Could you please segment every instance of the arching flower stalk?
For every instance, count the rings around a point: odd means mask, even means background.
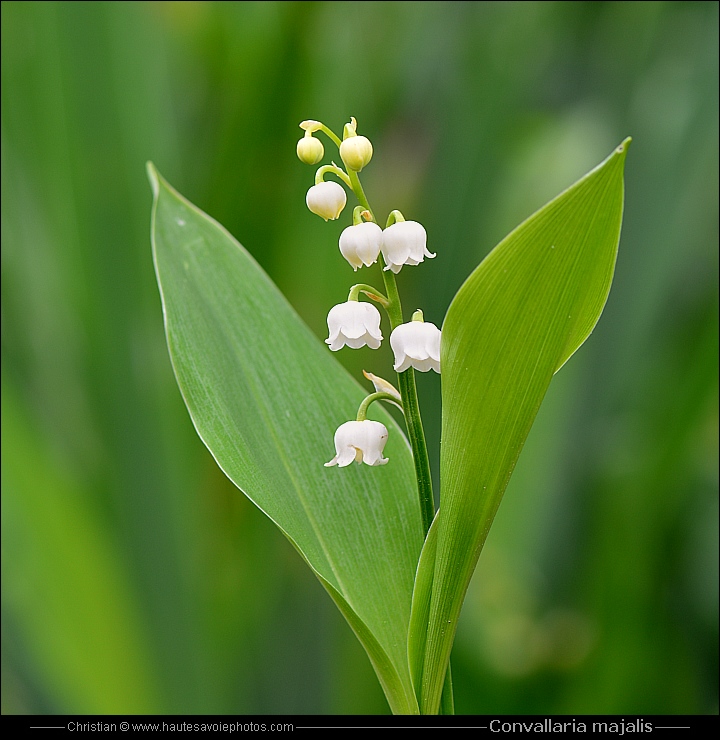
[[[347,301],[331,308],[327,319],[329,335],[326,343],[333,352],[348,347],[352,349],[379,348],[383,339],[380,314],[372,303],[358,301],[360,292],[385,309],[390,323],[391,345],[395,354],[394,368],[398,373],[399,398],[395,398],[403,410],[414,462],[425,532],[429,529],[434,513],[431,477],[413,370],[440,372],[440,352],[441,332],[434,324],[422,322],[422,312],[415,312],[414,321],[405,324],[395,276],[403,266],[415,266],[436,255],[427,249],[427,233],[420,223],[405,219],[398,209],[390,212],[384,231],[380,228],[357,175],[372,159],[373,147],[368,138],[357,133],[357,121],[352,117],[344,127],[342,139],[320,121],[305,121],[300,124],[306,135],[298,144],[298,157],[309,164],[321,150],[307,140],[320,131],[337,146],[344,169],[333,163],[319,167],[306,199],[309,209],[327,221],[337,219],[346,205],[346,191],[339,183],[323,180],[330,173],[351,190],[359,202],[353,212],[353,222],[344,229],[339,238],[339,250],[354,271],[380,263],[386,296],[368,285],[353,285]],[[335,436],[337,455],[328,465],[343,467],[356,459],[374,466],[386,463],[378,447],[377,422],[365,422],[364,418],[342,424]]]

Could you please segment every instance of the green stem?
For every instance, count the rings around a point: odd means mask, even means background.
[[[417,480],[424,533],[426,536],[434,517],[435,511],[429,460],[417,395],[414,373],[414,369],[410,368],[406,371],[398,374],[398,384],[413,456]],[[379,260],[385,285],[388,302],[386,308],[392,329],[403,323],[401,305],[394,272],[385,269],[384,261],[381,254]],[[449,664],[444,683],[440,712],[449,715],[454,714],[454,705],[451,673]],[[361,205],[371,214],[373,222],[377,222],[356,172],[348,171],[352,189]],[[391,215],[393,223],[400,219],[405,220],[399,212],[393,211]]]
[[[356,284],[349,290],[348,301],[357,301],[361,292],[368,296],[372,300],[380,304],[385,308],[389,305],[386,297],[372,286],[365,284]]]
[[[350,181],[350,186],[355,194],[359,202],[363,207],[366,210],[370,213],[373,221],[377,223],[376,219],[365,194],[356,171],[350,170],[348,173]]]
[[[396,223],[404,222],[405,220],[402,214],[399,210],[392,210],[387,219],[386,228]]]
[[[366,212],[362,205],[357,205],[353,210],[353,225],[359,225],[363,223],[362,213]]]
[[[323,131],[336,145],[339,149],[340,144],[342,143],[340,139],[333,131],[323,124],[322,123],[319,130]]]
[[[415,378],[414,369],[410,368],[398,375],[398,387],[402,399],[407,429],[412,450],[417,480],[424,534],[427,534],[435,514],[435,510],[432,489],[432,481],[425,437],[419,406]],[[390,322],[393,329],[402,323],[402,317],[393,273],[387,271],[383,273],[386,280],[386,288],[390,302],[390,307],[397,306],[400,318]]]
[[[394,402],[392,403],[397,403],[397,399],[391,394],[384,392],[376,392],[367,396],[363,401],[358,409],[356,420],[359,421],[365,421],[367,417],[367,412],[370,405],[372,402],[380,400],[386,400]]]
[[[321,166],[316,172],[315,179],[315,185],[323,183],[325,174],[330,173],[335,175],[351,188],[352,186],[351,181],[347,174],[339,167],[333,163],[333,164]]]
[[[415,468],[424,534],[428,532],[435,513],[431,475],[426,442],[420,412],[414,373],[414,369],[410,369],[398,374],[398,386],[401,396]],[[394,273],[384,269],[385,265],[382,256],[379,259],[385,285],[388,304],[386,308],[392,330],[403,323],[402,309]],[[356,172],[350,170],[348,173],[353,191],[361,205],[370,212],[374,222],[376,220]]]

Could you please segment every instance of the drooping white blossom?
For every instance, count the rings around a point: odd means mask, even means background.
[[[345,206],[347,201],[346,193],[343,187],[337,183],[332,181],[324,181],[312,186],[308,191],[306,198],[306,203],[309,209],[314,213],[322,217],[325,221],[337,219]]]
[[[416,265],[422,262],[425,257],[434,258],[435,254],[429,252],[427,248],[427,235],[423,226],[415,221],[400,221],[389,226],[383,232],[382,252],[386,265],[385,269],[398,273],[403,265]]]
[[[402,372],[412,367],[422,372],[433,370],[440,374],[440,354],[441,332],[433,323],[421,321],[412,321],[396,327],[391,334],[390,342],[395,358],[394,369],[398,372]]]
[[[377,260],[381,249],[383,233],[381,228],[375,222],[365,222],[346,227],[341,234],[339,241],[339,247],[342,254],[355,271],[363,265],[368,266],[374,264]]]
[[[366,419],[362,421],[349,421],[341,425],[337,430],[334,436],[336,455],[331,461],[324,463],[326,467],[334,466],[345,467],[354,461],[372,466],[385,465],[389,461],[381,455],[388,438],[388,430],[382,423]]]
[[[383,338],[380,329],[381,316],[376,307],[368,302],[356,301],[347,301],[332,308],[328,314],[327,321],[329,332],[329,336],[326,342],[332,351],[337,351],[346,345],[351,348],[356,349],[366,345],[373,349],[379,348]]]

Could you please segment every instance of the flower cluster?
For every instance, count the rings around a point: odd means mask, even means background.
[[[369,267],[377,261],[381,252],[386,265],[383,270],[391,270],[395,273],[399,272],[403,265],[416,265],[422,262],[425,257],[436,257],[427,248],[427,235],[423,226],[415,221],[394,222],[383,231],[375,222],[362,222],[348,227],[342,232],[339,244],[341,253],[355,270],[364,265]]]
[[[353,213],[353,223],[343,230],[339,238],[339,250],[354,271],[380,262],[388,298],[371,286],[362,284],[353,286],[346,302],[333,306],[327,317],[329,335],[326,342],[333,352],[345,347],[378,349],[383,341],[380,313],[373,303],[359,301],[360,292],[387,310],[391,325],[390,344],[394,354],[394,369],[400,376],[402,395],[389,382],[370,374],[365,374],[375,384],[376,392],[368,396],[360,407],[356,420],[346,422],[338,428],[334,438],[336,455],[326,466],[344,467],[355,461],[378,467],[389,461],[381,455],[388,437],[387,429],[382,423],[366,419],[367,407],[376,399],[394,403],[404,410],[408,399],[404,396],[410,385],[403,382],[403,374],[414,370],[440,373],[441,332],[434,324],[424,321],[422,310],[415,311],[409,323],[404,324],[394,276],[405,266],[415,266],[436,255],[427,249],[427,233],[420,223],[405,219],[398,210],[391,211],[384,230],[377,224],[359,182],[358,173],[371,161],[374,147],[367,138],[356,133],[357,123],[353,117],[344,127],[342,140],[319,121],[305,121],[299,125],[306,133],[297,145],[297,156],[306,164],[318,164],[324,156],[324,146],[313,134],[323,131],[337,146],[345,170],[334,163],[322,166],[316,171],[315,184],[307,191],[306,202],[309,210],[326,220],[337,220],[347,204],[346,190],[339,182],[325,180],[325,175],[332,174],[353,191],[359,202]]]

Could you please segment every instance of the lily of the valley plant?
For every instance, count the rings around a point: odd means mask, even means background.
[[[623,170],[628,138],[603,162],[530,217],[492,249],[455,295],[440,328],[417,307],[404,311],[398,286],[417,269],[442,269],[437,264],[418,266],[443,252],[421,224],[421,216],[393,210],[380,221],[361,185],[360,172],[372,162],[373,147],[352,118],[339,136],[320,121],[304,121],[296,152],[302,163],[319,166],[305,199],[309,209],[326,221],[349,219],[333,232],[339,252],[348,264],[348,290],[327,313],[328,335],[324,343],[312,334],[250,255],[225,229],[182,197],[148,165],[154,196],[152,241],[170,354],[178,383],[198,433],[228,477],[275,522],[319,578],[368,653],[392,711],[399,714],[453,713],[450,655],[465,593],[503,493],[552,376],[589,337],[607,300],[615,264],[623,210]],[[442,410],[439,505],[436,509],[414,372],[441,372]],[[373,389],[367,391],[338,364],[335,352],[378,348],[388,340],[393,353],[393,371],[364,372]],[[340,163],[321,164],[326,154],[321,135],[337,148]],[[376,400],[395,405],[402,411],[403,428]]]

